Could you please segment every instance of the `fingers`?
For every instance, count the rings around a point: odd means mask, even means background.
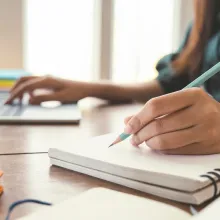
[[[201,89],[195,88],[191,88],[193,89],[188,89],[169,94],[154,98],[147,102],[142,110],[130,119],[130,120],[127,124],[124,131],[125,133],[134,134],[147,124],[152,121],[156,118],[162,116],[175,112],[188,107],[194,104],[198,101],[200,96],[204,96],[205,92],[204,93]]]
[[[151,148],[158,151],[158,150],[164,153],[173,154],[202,154],[219,153],[220,151],[219,145],[220,141],[219,131],[220,127],[217,123],[212,120],[207,120],[205,124],[200,124],[196,126],[181,130],[163,134],[154,137],[145,142]],[[210,148],[208,147],[213,146]]]
[[[6,102],[6,104],[11,104],[14,99],[17,98],[22,97],[22,96],[25,92],[29,92],[29,93],[36,89],[45,88],[47,88],[49,85],[49,81],[45,78],[34,78],[30,80],[26,80],[24,83],[20,83],[20,85],[17,85],[16,89],[15,89],[12,91],[10,96]]]
[[[220,153],[220,151],[219,144],[209,144],[211,143],[207,141],[202,143],[202,142],[190,144],[180,148],[170,149],[160,151],[161,153],[173,155],[207,155],[215,153],[215,154]]]
[[[195,126],[199,123],[200,118],[204,116],[203,115],[199,113],[202,113],[197,111],[197,106],[194,105],[185,109],[176,112],[156,119],[152,121],[148,124],[145,126],[135,134],[133,136],[131,140],[131,141],[135,146],[147,141],[151,138],[159,135],[171,132],[185,129],[190,127]],[[197,115],[193,113],[198,112]]]
[[[194,127],[190,128],[178,131],[168,133],[159,135],[152,138],[147,141],[146,142],[147,146],[155,150],[161,150],[159,151],[174,149],[178,149],[185,146],[203,141],[200,130],[198,127]]]
[[[136,146],[145,141],[147,145],[154,150],[169,154],[211,154],[220,152],[220,137],[219,133],[220,127],[220,104],[217,102],[201,89],[195,88],[180,91],[156,98],[149,101],[139,113],[134,116],[128,121],[129,118],[125,119],[126,123],[125,132],[133,135],[131,143]]]
[[[12,92],[19,86],[23,83],[30,80],[37,78],[37,76],[24,76],[26,77],[21,77],[21,78],[17,80],[11,89],[10,92]]]

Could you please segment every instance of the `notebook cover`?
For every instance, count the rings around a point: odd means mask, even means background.
[[[16,80],[23,76],[27,76],[31,75],[30,73],[22,69],[0,69],[0,80]]]

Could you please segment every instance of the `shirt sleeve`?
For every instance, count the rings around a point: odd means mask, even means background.
[[[220,33],[218,30],[214,36],[210,39],[205,49],[205,53],[204,53],[202,69],[201,73],[203,73],[209,69],[213,66],[220,61]],[[219,87],[220,83],[220,77],[219,73],[218,73],[205,82],[204,87],[207,92],[213,96],[213,98],[214,98],[220,102],[220,91]]]
[[[185,45],[187,41],[191,30],[192,24],[190,24],[185,37],[180,47],[176,53],[173,53],[165,56],[159,60],[156,66],[156,70],[157,70],[159,74],[157,78],[158,81],[164,91],[164,93],[169,93],[180,90],[186,86],[189,82],[189,76],[188,72],[187,74],[176,75],[173,71],[170,64],[171,64],[172,60],[174,60],[177,55],[181,52]]]
[[[202,72],[204,72],[211,68],[213,66],[220,61],[220,32],[217,32],[209,41],[205,49],[204,57],[203,62],[202,68]]]

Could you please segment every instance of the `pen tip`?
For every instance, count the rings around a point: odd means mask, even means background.
[[[109,148],[115,144],[112,144],[108,146],[110,147],[107,148]]]

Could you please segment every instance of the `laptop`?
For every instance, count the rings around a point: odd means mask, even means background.
[[[25,97],[21,104],[15,101],[12,105],[3,105],[9,96],[9,91],[0,91],[0,124],[24,124],[28,123],[33,124],[78,124],[81,119],[81,113],[79,108],[76,103],[68,104],[62,104],[62,105],[58,102],[53,101],[45,102],[38,106],[34,105],[28,105],[28,96]]]

